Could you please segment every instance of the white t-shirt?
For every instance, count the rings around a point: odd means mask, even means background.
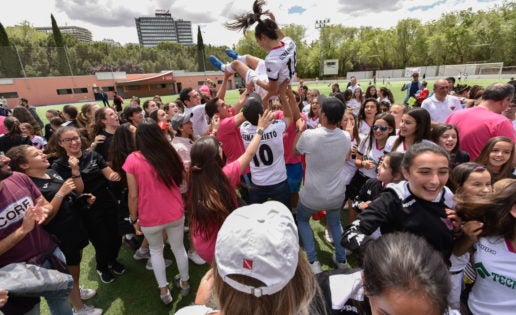
[[[286,124],[284,120],[276,120],[265,129],[258,150],[250,164],[252,181],[255,185],[264,186],[277,184],[287,179],[286,167],[284,157],[283,134],[286,129]],[[247,121],[240,126],[240,132],[246,149],[257,131],[257,127]]]
[[[275,48],[271,50],[264,60],[265,60],[266,69],[269,80],[273,81],[277,81],[278,84],[280,84],[286,79],[292,79],[295,73],[296,69],[296,44],[290,37],[286,36],[281,40],[282,44],[280,47]]]
[[[473,256],[474,266],[477,272],[477,278],[469,296],[468,305],[473,314],[482,314],[513,315],[516,311],[516,251],[510,249],[509,243],[502,237],[481,237],[475,245],[476,251]]]
[[[207,116],[205,112],[205,104],[200,104],[190,108],[185,107],[184,112],[185,115],[190,115],[188,114],[193,113],[193,115],[190,119],[192,123],[193,134],[196,138],[204,135],[208,131],[209,127],[207,120]]]
[[[364,120],[360,120],[359,123],[359,128],[358,126],[359,132],[360,134],[368,136],[370,132],[371,128],[371,126]]]
[[[344,164],[346,160],[346,156],[351,147],[351,142],[348,133],[338,128],[332,130],[324,127],[304,131],[299,140],[296,146],[296,150],[301,154],[305,154],[306,162],[306,171],[305,175],[304,186],[300,194],[300,201],[310,209],[323,210],[337,209],[341,207],[346,189],[346,176]]]
[[[363,160],[371,160],[375,162],[376,167],[378,167],[380,159],[385,155],[384,151],[386,147],[380,148],[377,147],[375,138],[373,136],[371,149],[369,151],[369,141],[368,136],[366,139],[362,140],[358,148],[358,152],[363,155]],[[362,167],[359,171],[364,175],[370,178],[376,178],[377,172],[377,168],[370,169],[366,169]]]
[[[429,112],[432,121],[438,123],[445,123],[447,118],[452,113],[463,109],[460,100],[456,97],[448,94],[443,102],[436,99],[435,94],[428,98],[423,101],[421,107]]]
[[[355,115],[356,116],[358,116],[359,110],[360,112],[361,103],[357,100],[353,98],[346,103],[346,107],[352,111]]]

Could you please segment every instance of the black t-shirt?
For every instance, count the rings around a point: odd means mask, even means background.
[[[105,161],[109,161],[111,160],[109,156],[109,147],[114,135],[105,131],[102,131],[98,134],[105,136],[105,138],[104,142],[97,145],[95,149],[95,151],[101,155],[102,155]]]
[[[82,155],[79,160],[80,171],[84,185],[84,193],[92,193],[96,195],[103,193],[106,190],[108,182],[101,171],[108,166],[103,157],[96,152],[88,151],[82,151]],[[68,163],[68,156],[62,156],[52,163],[52,169],[56,171],[63,179],[67,179],[71,177],[71,169]]]
[[[53,234],[63,243],[73,246],[87,241],[87,235],[80,218],[80,212],[85,205],[76,203],[76,199],[77,195],[73,192],[64,197],[58,212],[47,225],[44,226],[44,229]],[[45,172],[51,177],[49,179],[30,177],[47,201],[51,201],[59,190],[64,182],[61,176],[54,170],[49,169]]]

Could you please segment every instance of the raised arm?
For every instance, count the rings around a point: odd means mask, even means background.
[[[221,98],[219,99],[224,99],[227,89],[228,82],[230,77],[234,76],[233,75],[232,73],[224,72],[224,76],[222,84],[217,93],[216,97]]]

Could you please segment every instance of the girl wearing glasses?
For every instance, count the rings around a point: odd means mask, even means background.
[[[52,167],[65,181],[70,178],[77,180],[82,180],[84,187],[83,193],[90,193],[96,196],[96,200],[91,206],[89,210],[81,213],[81,218],[88,233],[89,239],[95,248],[96,258],[96,268],[102,282],[110,283],[115,280],[113,273],[120,275],[125,272],[125,267],[117,261],[118,252],[121,245],[121,238],[118,232],[118,223],[117,202],[108,187],[108,181],[120,181],[119,173],[114,172],[99,153],[82,149],[82,141],[78,131],[75,127],[66,126],[58,129],[55,134],[59,148],[59,158],[53,162]],[[70,162],[78,159],[79,172],[72,168]]]
[[[364,180],[368,178],[376,178],[376,169],[380,160],[385,154],[384,149],[388,138],[395,134],[395,121],[393,116],[389,114],[381,114],[376,117],[373,122],[369,134],[366,139],[361,142],[358,148],[357,157],[356,156],[355,164],[361,173],[366,177]]]

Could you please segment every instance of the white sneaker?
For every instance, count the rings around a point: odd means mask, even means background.
[[[80,296],[81,300],[86,300],[90,299],[96,295],[96,290],[92,289],[85,288],[82,286],[79,287],[80,292]]]
[[[153,268],[152,263],[150,257],[147,261],[145,268],[148,270],[153,270]],[[173,261],[169,259],[165,259],[165,267],[167,268],[172,265]]]
[[[194,262],[195,264],[200,265],[206,264],[206,261],[201,258],[196,251],[189,251],[188,254],[188,258]]]
[[[149,259],[150,257],[150,253],[148,248],[144,248],[140,247],[140,248],[136,250],[135,254],[133,256],[134,259],[137,260]]]
[[[331,234],[328,229],[325,229],[325,238],[328,243],[333,244],[333,242],[334,242]]]
[[[322,271],[321,265],[320,265],[319,261],[315,261],[312,263],[310,263],[310,267],[313,273],[316,274],[321,273]]]
[[[336,254],[334,253],[333,252],[332,259],[335,264],[336,264],[338,269],[351,269],[351,267],[347,261],[343,262],[338,262],[336,258]]]
[[[75,315],[101,315],[103,312],[103,310],[99,308],[96,308],[90,305],[86,305],[86,303],[82,308],[78,310],[74,310],[73,313]]]

